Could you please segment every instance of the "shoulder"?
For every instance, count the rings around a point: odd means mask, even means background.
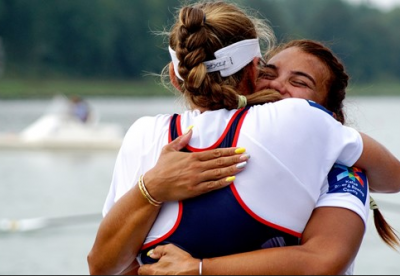
[[[132,124],[127,133],[127,135],[134,133],[141,130],[141,134],[144,135],[149,132],[157,132],[159,129],[169,125],[172,115],[168,114],[161,114],[163,115],[149,116],[145,116],[138,119]]]
[[[268,117],[276,126],[277,122],[282,128],[294,128],[294,130],[304,129],[305,130],[316,131],[319,129],[324,129],[330,126],[338,127],[336,126],[341,124],[331,115],[333,114],[317,103],[303,99],[293,98],[289,98],[277,102],[256,106],[251,111],[251,113],[261,120],[265,121]]]
[[[294,113],[299,115],[304,114],[304,115],[311,114],[316,114],[320,113],[330,117],[332,117],[333,113],[326,109],[326,108],[315,102],[310,100],[295,98],[289,98],[277,102],[264,104],[265,105],[254,106],[253,109],[259,112],[273,111],[292,116]]]
[[[308,106],[313,107],[320,110],[333,117],[333,112],[330,111],[321,105],[315,102],[310,100],[306,100],[306,102],[310,105]]]
[[[172,115],[170,114],[159,114],[161,115],[151,116],[145,116],[141,117],[134,122],[131,126],[130,129],[132,129],[145,128],[145,129],[149,128],[153,126],[162,125],[168,122],[169,122],[170,119]]]
[[[279,108],[292,109],[298,111],[302,111],[302,112],[307,114],[308,113],[315,114],[321,113],[326,115],[331,116],[334,114],[321,105],[313,101],[304,99],[294,98],[288,98],[290,99],[285,99],[276,103],[281,107]]]
[[[138,119],[133,123],[126,133],[122,145],[122,149],[127,150],[132,149],[132,147],[141,147],[148,143],[152,141],[168,128],[172,115],[168,114],[161,114],[163,115],[151,116],[145,116]]]

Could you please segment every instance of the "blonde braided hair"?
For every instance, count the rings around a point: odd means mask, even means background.
[[[182,93],[187,101],[198,107],[208,110],[229,109],[237,109],[244,100],[237,95],[246,95],[248,105],[262,104],[268,102],[272,102],[282,99],[278,92],[265,90],[255,93],[255,81],[246,69],[250,64],[232,76],[222,77],[219,72],[208,73],[204,62],[215,59],[214,53],[220,49],[243,40],[259,38],[269,47],[274,44],[275,38],[271,28],[262,21],[249,16],[236,5],[220,1],[212,1],[183,7],[179,12],[178,18],[170,33],[170,46],[176,53],[179,63],[179,74],[184,81],[179,81]]]

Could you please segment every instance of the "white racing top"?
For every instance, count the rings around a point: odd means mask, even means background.
[[[245,148],[251,157],[245,170],[238,175],[234,184],[240,198],[250,211],[262,220],[301,237],[314,208],[326,206],[347,208],[358,214],[366,224],[369,211],[369,196],[366,182],[362,187],[350,186],[343,184],[331,186],[327,176],[335,164],[352,167],[361,155],[363,147],[361,136],[356,130],[342,125],[329,114],[305,100],[292,98],[273,103],[251,107],[243,123],[236,146]],[[119,199],[136,184],[140,176],[155,166],[162,149],[168,142],[171,114],[152,117],[144,117],[136,121],[127,133],[116,161],[112,183],[103,210],[103,215],[107,214],[114,204]],[[225,110],[201,112],[194,110],[181,114],[181,129],[185,129],[194,124],[193,134],[190,147],[198,150],[211,148],[221,137],[236,110],[229,111]],[[165,203],[144,244],[148,244],[160,238],[173,229],[179,214],[179,202]],[[337,177],[338,182],[345,176],[342,169]]]

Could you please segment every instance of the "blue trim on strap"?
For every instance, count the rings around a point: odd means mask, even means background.
[[[323,111],[332,116],[334,115],[334,113],[330,111],[321,105],[313,101],[309,100],[306,101],[308,102],[310,106],[317,108]]]

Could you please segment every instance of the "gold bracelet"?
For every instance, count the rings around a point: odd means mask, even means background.
[[[138,180],[138,185],[141,192],[143,196],[147,199],[150,204],[156,207],[160,207],[162,205],[160,204],[155,202],[155,200],[151,197],[146,188],[142,180],[142,175],[139,181]]]
[[[143,180],[143,175],[141,175],[139,179],[138,184],[140,190],[143,196],[148,200],[150,204],[156,207],[158,207],[162,206],[163,203],[156,200],[151,196],[146,187]]]

